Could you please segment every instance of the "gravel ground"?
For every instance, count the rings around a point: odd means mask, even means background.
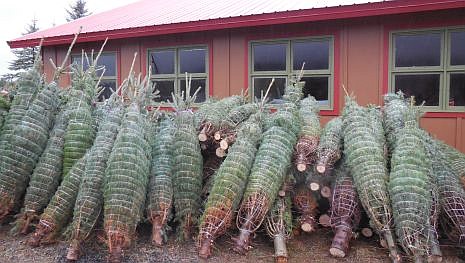
[[[273,262],[273,244],[264,233],[260,233],[255,239],[253,244],[254,248],[245,256],[238,255],[230,250],[231,245],[230,236],[225,236],[217,242],[212,258],[206,261],[199,260],[194,241],[181,244],[176,243],[172,235],[167,245],[162,248],[153,247],[150,242],[150,226],[142,225],[138,230],[138,238],[134,245],[126,251],[123,262],[127,263],[131,262],[216,262],[241,263],[252,262],[256,263],[263,262]],[[369,239],[361,238],[353,241],[348,257],[341,259],[335,259],[330,256],[328,250],[332,236],[330,229],[319,229],[316,233],[297,235],[289,242],[288,247],[291,262],[355,262],[360,263],[367,262],[390,262],[386,250],[379,247],[376,238]],[[9,226],[3,225],[0,229],[0,263],[30,263],[66,262],[66,243],[62,242],[43,247],[33,248],[26,245],[27,236],[12,237],[8,234]],[[106,248],[101,239],[94,237],[84,247],[79,262],[106,262]],[[459,250],[447,246],[442,248],[445,256],[443,262],[465,262],[457,257]]]

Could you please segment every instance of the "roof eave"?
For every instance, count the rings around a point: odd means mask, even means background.
[[[405,0],[403,1],[391,1],[370,3],[354,5],[291,11],[253,15],[190,22],[122,29],[84,33],[80,35],[77,42],[88,42],[104,40],[105,38],[116,39],[161,35],[176,33],[182,33],[223,29],[269,25],[319,21],[385,15],[418,12],[459,8],[465,7],[465,0]],[[70,44],[74,37],[72,34],[44,38],[43,45],[45,46],[65,44]],[[40,38],[35,39],[17,40],[6,41],[11,48],[20,48],[24,47],[35,46],[39,44]]]

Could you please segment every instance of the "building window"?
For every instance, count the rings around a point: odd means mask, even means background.
[[[390,83],[391,91],[397,91],[401,90],[406,96],[414,96],[417,105],[423,104],[428,110],[435,111],[455,111],[465,109],[465,28],[442,28],[440,29],[413,31],[391,32],[391,38]]]
[[[268,98],[272,103],[280,103],[283,95],[285,86],[288,84],[291,77],[299,74],[302,67],[304,65],[302,81],[305,81],[304,92],[304,96],[312,95],[318,100],[323,110],[333,108],[333,37],[320,37],[316,38],[294,39],[275,40],[269,41],[251,42],[250,47],[251,60],[250,63],[250,81],[254,98],[260,98],[261,94],[265,93],[273,77],[275,81],[269,93]]]
[[[176,86],[185,91],[186,87],[186,73],[192,76],[191,93],[194,93],[199,86],[201,88],[197,95],[196,103],[204,102],[208,96],[208,67],[207,63],[208,54],[207,47],[182,47],[161,49],[149,50],[148,54],[149,64],[151,67],[151,79],[159,93],[159,98],[155,98],[156,102],[164,103],[172,100],[171,94]]]
[[[102,101],[110,97],[113,91],[116,91],[117,87],[117,79],[116,52],[105,52],[100,55],[97,65],[101,68],[96,73],[97,80],[99,79],[103,71],[103,66],[105,70],[99,84],[102,89],[97,101]],[[71,63],[76,63],[80,64],[82,60],[82,54],[76,54],[71,56]],[[88,67],[86,58],[84,56],[84,69],[85,71]]]

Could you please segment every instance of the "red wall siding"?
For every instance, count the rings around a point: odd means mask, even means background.
[[[465,25],[465,8],[449,11],[443,11],[359,19],[351,20],[271,26],[171,35],[130,39],[126,40],[110,41],[105,49],[116,51],[118,55],[119,82],[127,76],[133,59],[134,53],[138,53],[135,65],[135,71],[145,73],[147,69],[147,49],[160,47],[201,44],[209,47],[209,81],[210,95],[217,97],[222,97],[239,93],[248,87],[248,42],[253,39],[261,39],[329,35],[333,35],[335,39],[335,111],[323,113],[330,116],[322,116],[321,121],[323,125],[334,116],[340,113],[344,102],[344,93],[341,87],[345,86],[348,92],[354,94],[361,105],[365,105],[371,103],[382,104],[382,96],[387,90],[387,69],[389,45],[388,38],[390,30],[422,28],[451,25]],[[455,114],[427,114],[421,121],[421,125],[437,137],[465,152],[465,114]],[[53,71],[47,59],[51,58],[58,63],[64,58],[66,47],[62,46],[44,48],[45,72],[49,81]],[[90,43],[76,47],[73,52],[77,53],[83,48],[89,51],[93,48],[98,51],[100,43]],[[65,86],[69,84],[69,77],[64,76],[60,83]]]

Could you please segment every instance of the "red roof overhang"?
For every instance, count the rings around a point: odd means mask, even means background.
[[[465,0],[399,0],[397,1],[390,1],[370,3],[345,6],[341,6],[281,12],[243,16],[170,24],[121,29],[86,33],[81,33],[77,42],[88,42],[104,40],[105,38],[114,39],[130,38],[148,36],[214,30],[256,26],[330,20],[397,14],[459,8],[465,7]],[[74,34],[64,35],[44,38],[43,46],[66,44],[70,44],[74,36]],[[39,45],[40,38],[32,39],[14,41],[14,40],[7,42],[10,48],[19,48]]]

